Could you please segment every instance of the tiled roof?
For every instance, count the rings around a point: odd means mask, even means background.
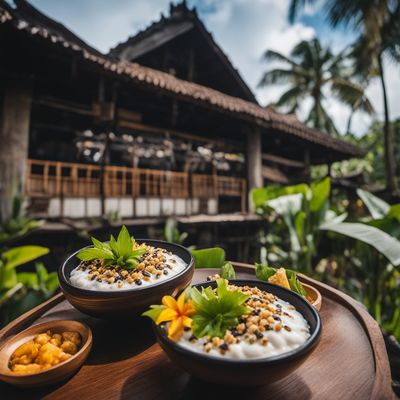
[[[185,0],[177,4],[170,4],[170,15],[166,17],[162,15],[160,20],[153,23],[133,36],[131,36],[123,42],[118,43],[115,47],[110,50],[109,55],[119,59],[128,59],[122,55],[125,50],[131,48],[128,55],[137,55],[128,61],[135,61],[136,57],[154,49],[165,40],[170,40],[175,37],[194,29],[198,31],[208,44],[208,51],[214,52],[219,59],[226,68],[228,72],[239,86],[244,96],[239,97],[257,103],[256,98],[241,76],[238,70],[233,66],[232,62],[216,42],[212,34],[208,31],[199,17],[195,8],[189,9]],[[133,47],[135,50],[131,53]]]
[[[124,76],[139,84],[175,95],[185,100],[195,102],[204,106],[229,113],[251,121],[261,126],[274,128],[285,133],[336,151],[344,157],[362,157],[365,153],[361,148],[308,127],[299,121],[295,116],[280,114],[270,107],[264,108],[254,103],[235,97],[227,95],[218,91],[195,83],[182,80],[164,72],[139,65],[140,64],[123,61],[117,61],[107,56],[92,51],[90,46],[84,46],[82,41],[78,44],[74,41],[68,40],[59,30],[35,23],[14,12],[7,4],[0,0],[0,24],[8,23],[13,25],[17,30],[24,31],[33,36],[39,37],[50,42],[55,46],[59,46],[80,53],[84,59],[96,64],[104,70],[120,76]]]

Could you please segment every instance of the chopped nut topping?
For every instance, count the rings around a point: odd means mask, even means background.
[[[168,275],[169,270],[173,269],[173,266],[166,264],[167,259],[164,254],[172,255],[172,253],[165,250],[142,244],[143,245],[135,244],[136,247],[145,247],[146,251],[141,257],[139,263],[133,270],[129,270],[116,265],[105,265],[99,260],[83,261],[79,264],[78,269],[83,270],[88,270],[88,279],[100,282],[104,282],[109,284],[118,283],[118,288],[123,287],[123,283],[125,282],[129,284],[141,285],[143,281],[150,281],[152,277],[156,279],[160,277],[163,274]],[[177,260],[173,259],[168,261],[170,263],[175,264]]]

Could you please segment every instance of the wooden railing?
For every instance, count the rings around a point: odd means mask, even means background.
[[[220,195],[229,196],[238,196],[242,198],[246,195],[245,179],[215,175],[189,174],[185,172],[180,172],[146,169],[112,166],[106,166],[104,170],[104,194],[108,197],[187,198],[214,198]],[[26,186],[27,195],[33,197],[98,197],[101,193],[101,168],[95,165],[37,160],[28,160]]]
[[[111,197],[151,197],[188,198],[188,190],[187,173],[179,172],[133,168],[110,166],[105,168],[105,195]]]
[[[191,179],[191,189],[192,197],[197,198],[210,198],[217,197],[217,193],[216,189],[217,187],[216,176],[214,175],[196,174],[192,174]]]
[[[246,185],[244,179],[239,179],[230,177],[222,176],[217,176],[217,189],[218,195],[231,196],[238,196],[239,192],[241,194],[246,193]]]
[[[29,196],[40,196],[57,197],[63,195],[73,197],[96,197],[100,195],[100,167],[98,166],[83,164],[36,160],[28,160],[26,186],[26,191]]]

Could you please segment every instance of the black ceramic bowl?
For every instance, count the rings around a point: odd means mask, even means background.
[[[238,360],[226,359],[192,351],[178,345],[169,339],[161,327],[153,324],[155,334],[160,345],[172,361],[189,373],[205,381],[229,385],[246,386],[265,385],[283,378],[292,372],[302,364],[314,349],[321,335],[321,321],[318,312],[309,303],[296,293],[282,287],[269,283],[253,280],[230,280],[230,282],[240,286],[256,286],[260,289],[265,290],[292,304],[304,317],[309,322],[311,334],[304,344],[293,350],[279,355],[266,358],[246,360]],[[194,285],[194,287],[210,286],[215,287],[216,282],[204,282]]]
[[[108,291],[101,291],[84,289],[73,286],[70,282],[70,276],[71,272],[81,261],[75,256],[80,250],[69,256],[59,269],[58,273],[60,286],[67,300],[78,310],[95,317],[108,319],[113,318],[119,318],[137,316],[147,309],[153,304],[159,304],[163,295],[174,295],[190,284],[194,271],[194,260],[190,252],[185,247],[172,243],[155,240],[140,239],[136,240],[139,244],[144,242],[149,245],[167,250],[180,257],[188,265],[179,273],[152,285],[124,290]]]

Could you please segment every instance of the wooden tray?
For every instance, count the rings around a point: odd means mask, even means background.
[[[0,383],[1,400],[34,399],[39,398],[60,400],[65,399],[108,399],[208,399],[214,398],[235,399],[311,399],[396,399],[392,391],[389,364],[383,338],[377,324],[359,304],[348,296],[328,286],[303,276],[303,281],[316,287],[323,296],[321,312],[323,327],[322,336],[317,348],[302,366],[288,377],[273,384],[255,388],[232,388],[207,384],[191,377],[171,363],[155,341],[149,319],[131,320],[128,314],[124,324],[109,323],[89,317],[75,310],[60,294],[20,317],[0,331],[0,343],[30,325],[53,319],[74,319],[86,322],[92,328],[94,339],[93,347],[88,359],[78,373],[65,383],[53,387],[37,390],[24,390]],[[239,278],[254,278],[254,268],[248,265],[235,263]],[[194,282],[204,281],[210,270],[195,270]]]

